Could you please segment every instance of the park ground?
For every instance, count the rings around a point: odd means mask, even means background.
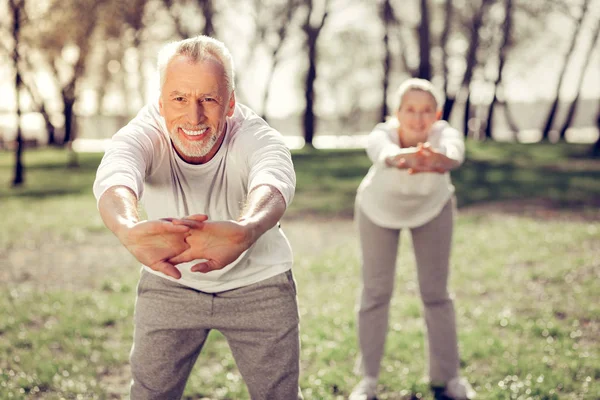
[[[600,161],[583,157],[579,146],[561,148],[489,144],[489,149],[482,145],[470,145],[471,159],[455,177],[459,207],[454,241],[452,287],[456,300],[462,368],[483,399],[600,399],[600,216]],[[99,156],[81,155],[79,168],[66,168],[66,156],[58,151],[42,151],[27,155],[29,185],[19,189],[0,188],[0,294],[0,399],[125,399],[130,375],[126,358],[131,342],[133,302],[139,269],[134,260],[101,224],[89,187]],[[354,309],[360,283],[356,232],[352,220],[352,196],[368,165],[363,153],[348,151],[294,153],[299,185],[296,200],[281,224],[294,249],[301,319],[302,359],[301,385],[306,399],[344,399],[358,379],[352,372],[356,349]],[[432,399],[426,382],[422,319],[409,236],[403,232],[387,349],[380,385],[380,399]],[[247,399],[247,393],[223,338],[215,331],[199,359],[186,390],[186,399]],[[8,154],[0,154],[0,178],[9,181],[12,160]]]

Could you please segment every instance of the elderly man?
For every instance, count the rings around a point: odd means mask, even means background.
[[[98,169],[94,190],[103,222],[143,266],[137,291],[134,341],[131,353],[131,399],[180,399],[188,377],[211,329],[219,330],[226,338],[252,399],[301,399],[298,385],[299,365],[299,321],[290,245],[278,224],[295,193],[295,175],[290,153],[279,134],[247,107],[235,102],[233,62],[230,53],[222,43],[210,37],[201,36],[166,45],[159,54],[160,94],[158,101],[147,105],[130,123],[115,134]],[[138,214],[138,201],[144,207],[148,220],[142,220]]]

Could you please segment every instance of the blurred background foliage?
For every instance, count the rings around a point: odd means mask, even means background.
[[[444,117],[471,139],[505,141],[587,141],[593,157],[600,153],[598,129],[600,122],[600,56],[598,38],[600,30],[600,0],[591,0],[219,0],[0,0],[0,86],[6,95],[0,102],[0,146],[16,153],[13,185],[24,182],[21,151],[28,146],[41,145],[61,146],[70,150],[77,139],[107,139],[159,92],[155,66],[157,50],[166,42],[205,33],[221,40],[231,49],[236,63],[237,99],[253,108],[286,136],[296,136],[310,148],[319,135],[361,135],[387,116],[395,105],[395,87],[408,76],[431,79],[445,96]],[[74,153],[69,163],[78,163]]]

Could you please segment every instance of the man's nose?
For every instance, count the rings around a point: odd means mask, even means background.
[[[188,110],[188,122],[191,124],[195,125],[199,125],[204,119],[204,110],[203,105],[199,102],[192,102]]]

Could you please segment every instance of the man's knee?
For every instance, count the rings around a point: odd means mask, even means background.
[[[182,363],[179,368],[175,368],[174,364],[169,361],[169,357],[164,355],[153,354],[152,350],[139,345],[134,347],[130,356],[130,365],[132,377],[131,390],[131,400],[144,399],[178,399],[182,396],[191,366],[188,365],[192,360]]]

